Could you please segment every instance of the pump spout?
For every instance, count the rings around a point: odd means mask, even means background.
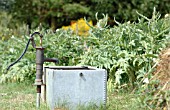
[[[56,58],[44,58],[44,62],[54,62],[55,64],[59,63],[59,60]]]

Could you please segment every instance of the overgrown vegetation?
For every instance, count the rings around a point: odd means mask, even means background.
[[[79,36],[75,34],[70,30],[65,30],[59,29],[54,32],[47,30],[41,30],[41,33],[44,35],[43,44],[46,48],[45,55],[47,57],[55,57],[60,59],[60,65],[87,65],[94,66],[107,69],[110,77],[116,85],[119,85],[130,82],[132,84],[137,81],[141,79],[146,73],[150,71],[154,64],[153,60],[157,58],[159,53],[162,49],[166,47],[170,37],[169,32],[169,17],[159,20],[159,15],[154,11],[152,19],[150,19],[140,14],[141,18],[137,23],[133,22],[132,24],[128,22],[123,24],[118,23],[118,25],[112,28],[102,27],[95,27],[91,26],[91,30],[89,32],[89,36],[85,37]],[[5,68],[21,54],[27,41],[30,36],[22,35],[22,37],[12,36],[12,38],[8,40],[1,40],[1,61],[2,73],[4,73]],[[10,80],[25,80],[25,78],[29,79],[34,73],[34,66],[35,50],[30,46],[28,51],[25,57],[21,61],[11,69],[7,75],[2,75],[1,81],[4,78]],[[144,19],[148,21],[144,23]],[[37,29],[32,31],[38,31]]]
[[[160,89],[156,88],[157,82],[154,80],[148,85],[143,88],[142,83],[144,78],[152,79],[153,75],[151,73],[153,72],[158,61],[158,56],[162,50],[166,48],[169,44],[170,38],[170,16],[160,19],[160,14],[154,9],[152,16],[152,18],[148,18],[142,14],[138,13],[139,17],[138,22],[126,22],[122,24],[116,21],[117,25],[113,27],[107,27],[107,16],[102,16],[105,18],[98,20],[98,21],[96,26],[93,26],[87,22],[87,23],[90,28],[88,36],[84,37],[74,33],[72,30],[57,29],[55,32],[51,30],[42,29],[38,28],[34,30],[31,30],[31,32],[40,31],[44,36],[43,41],[43,45],[46,49],[45,52],[45,56],[50,58],[54,57],[59,59],[60,61],[59,65],[65,66],[70,65],[86,65],[98,67],[107,69],[109,75],[108,86],[108,92],[114,92],[117,88],[118,90],[125,89],[131,90],[135,88],[133,92],[137,92],[141,96],[140,101],[147,107],[153,109],[160,107],[164,108],[165,106],[169,104],[169,91],[165,92],[158,92],[163,88],[159,85]],[[26,54],[20,62],[13,66],[7,74],[4,74],[8,65],[19,57],[24,49],[26,43],[29,38],[28,34],[24,34],[19,36],[11,34],[9,38],[1,37],[0,44],[0,71],[0,82],[12,82],[19,81],[17,82],[29,81],[33,81],[35,76],[35,51],[30,45]],[[3,31],[2,35],[5,36],[9,33],[8,28],[4,28],[8,31]],[[156,99],[154,94],[158,94],[156,96],[161,96]],[[37,43],[39,41],[38,36],[36,39]],[[55,64],[50,63],[51,66]],[[25,32],[24,28],[22,32]],[[157,100],[160,103],[156,103]],[[143,95],[145,93],[146,97]],[[47,66],[49,63],[46,63]]]

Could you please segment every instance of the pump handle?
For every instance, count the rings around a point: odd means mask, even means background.
[[[42,41],[43,35],[38,32],[34,32],[30,37],[31,42],[32,40],[32,45],[35,49],[36,47],[36,45],[34,41],[34,37],[33,36],[37,34],[38,35],[40,36],[40,45],[42,48]]]

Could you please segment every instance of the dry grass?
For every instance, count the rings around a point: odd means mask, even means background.
[[[154,79],[156,79],[160,80],[160,83],[162,86],[166,84],[166,85],[165,89],[168,90],[170,90],[170,82],[169,84],[170,80],[170,48],[169,48],[165,50],[160,54],[160,61],[156,69],[156,72],[154,74]],[[169,82],[168,83],[168,84],[165,83]]]

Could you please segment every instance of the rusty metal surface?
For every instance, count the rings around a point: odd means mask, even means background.
[[[43,69],[44,57],[44,48],[36,48],[36,79],[42,80]],[[36,84],[36,81],[35,82]]]
[[[42,47],[42,41],[43,35],[38,32],[33,33],[30,37],[31,42],[32,40],[32,45],[36,50],[36,75],[35,84],[33,85],[42,85],[43,84],[42,80],[43,70],[43,63],[46,62],[51,62],[58,63],[58,59],[54,58],[44,58],[44,49],[46,48]],[[37,46],[35,43],[34,39],[34,35],[39,35],[40,37],[40,46]]]
[[[40,45],[42,48],[42,41],[43,35],[38,32],[33,32],[35,33],[31,34],[30,39],[32,41],[32,45],[35,49],[36,47],[36,45],[34,41],[34,35],[39,35],[40,37]]]
[[[58,63],[60,61],[56,58],[44,58],[44,62],[51,62]]]

